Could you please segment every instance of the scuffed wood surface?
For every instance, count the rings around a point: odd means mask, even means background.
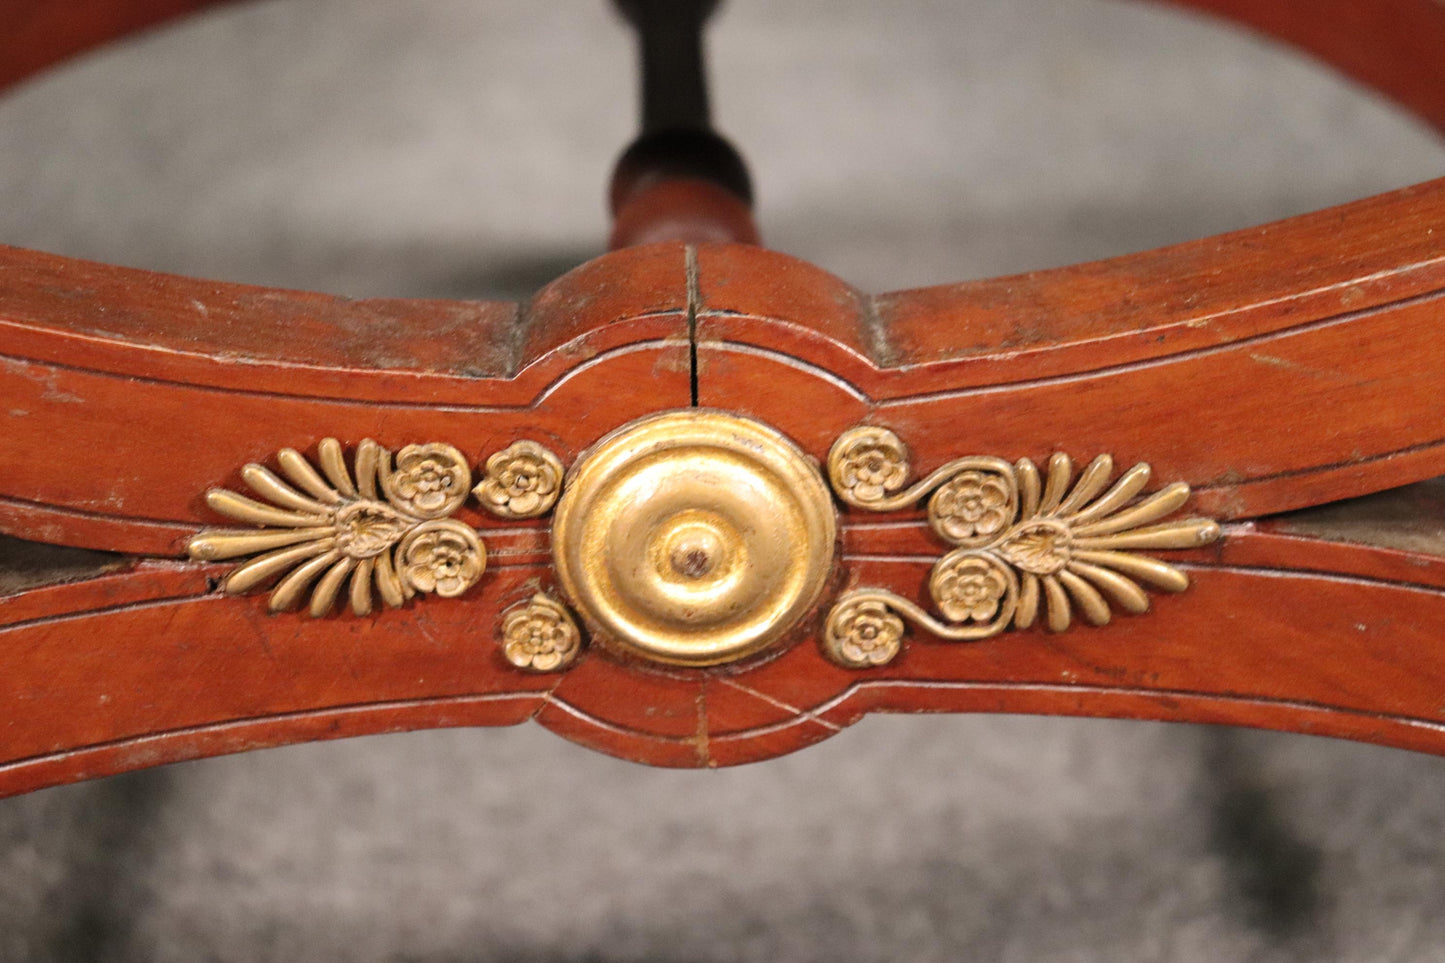
[[[1084,459],[1105,451],[1196,487],[1201,511],[1224,518],[1247,518],[1352,497],[1445,473],[1445,399],[1435,374],[1445,366],[1441,292],[1445,285],[1445,180],[1286,221],[1156,251],[1009,278],[868,297],[816,268],[772,252],[739,245],[703,245],[690,275],[687,248],[665,244],[609,254],[559,279],[528,305],[365,302],[164,277],[16,251],[0,251],[1,398],[7,403],[10,452],[46,451],[46,458],[11,457],[0,479],[0,531],[26,539],[145,554],[173,554],[204,517],[197,499],[209,487],[232,484],[239,465],[329,436],[398,446],[418,440],[444,440],[477,455],[532,433],[571,457],[610,429],[645,412],[686,404],[694,389],[689,337],[695,325],[697,402],[753,415],[783,429],[819,458],[842,429],[866,421],[892,427],[912,447],[922,472],[964,452],[1041,459],[1058,449]],[[59,296],[69,263],[74,264],[72,297]]]
[[[496,631],[503,610],[552,585],[545,522],[500,528],[469,510],[459,517],[482,527],[493,561],[468,596],[359,617],[265,616],[263,598],[220,595],[221,565],[52,553],[49,566],[0,574],[0,794],[181,760],[300,741],[436,726],[538,723],[603,752],[662,766],[718,766],[766,759],[825,739],[869,712],[1004,711],[1214,722],[1317,733],[1445,754],[1445,528],[1438,482],[1370,494],[1445,473],[1445,181],[1435,181],[1298,218],[1164,249],[1011,277],[870,296],[803,262],[742,245],[659,245],[614,252],[559,279],[527,304],[347,299],[152,274],[0,247],[0,531],[41,542],[154,556],[178,555],[188,534],[214,521],[200,500],[207,487],[239,487],[239,466],[328,436],[390,445],[445,440],[477,460],[519,438],[542,440],[569,462],[609,430],[647,413],[697,403],[754,415],[784,431],[820,460],[840,431],[863,422],[891,427],[913,448],[915,476],[963,453],[1041,460],[1054,451],[1152,463],[1156,479],[1194,485],[1193,510],[1235,521],[1217,545],[1182,556],[1193,587],[1106,627],[1016,631],[977,643],[943,643],[912,631],[901,658],[881,669],[849,672],[825,660],[814,641],[825,603],[778,652],[715,670],[656,669],[591,650],[566,674],[525,675],[501,658]],[[1445,123],[1445,6],[1430,0],[1176,0],[1280,37],[1372,85],[1438,127]],[[0,87],[75,52],[207,5],[203,0],[19,0],[0,39]],[[844,511],[838,589],[867,584],[924,602],[928,566],[944,549],[915,513],[890,519]]]
[[[1158,599],[1153,613],[1054,635],[1035,629],[973,643],[944,643],[913,635],[898,662],[863,673],[831,665],[807,634],[777,656],[719,670],[665,670],[621,663],[592,649],[567,673],[537,676],[513,669],[501,655],[496,632],[499,613],[550,580],[541,564],[502,562],[464,600],[436,601],[363,619],[342,615],[322,620],[265,615],[263,598],[228,598],[213,590],[222,567],[152,561],[81,583],[37,589],[0,599],[0,702],[9,707],[0,729],[0,792],[11,793],[173,761],[306,740],[450,725],[506,725],[533,719],[569,738],[623,758],[665,766],[719,766],[769,758],[825,739],[870,712],[968,711],[1021,712],[1211,722],[1293,730],[1445,753],[1445,651],[1436,643],[1445,614],[1445,558],[1272,534],[1244,525],[1230,528],[1223,543],[1186,558],[1194,585],[1186,594]],[[845,563],[855,580],[918,596],[928,563],[915,554],[873,555],[867,531],[845,537]]]
[[[1198,493],[1198,509],[1219,518],[1248,518],[1365,494],[1445,473],[1445,395],[1438,388],[1445,355],[1445,180],[1305,216],[1160,250],[1012,277],[868,297],[815,268],[771,252],[732,246],[699,248],[697,325],[700,404],[746,412],[781,427],[819,458],[841,431],[863,421],[895,430],[912,449],[921,474],[963,453],[1044,459],[1056,449],[1083,460],[1108,451],[1120,462],[1149,461],[1158,477],[1188,481]]]
[[[241,465],[265,460],[282,447],[305,448],[330,435],[354,444],[366,436],[394,449],[415,442],[447,441],[477,460],[522,436],[541,441],[569,459],[605,432],[655,409],[687,405],[691,395],[685,251],[675,245],[631,250],[582,266],[540,291],[523,315],[515,304],[423,301],[353,302],[330,296],[197,281],[0,248],[0,402],[7,413],[0,474],[0,531],[26,539],[138,554],[180,555],[186,538],[211,517],[199,499],[209,487],[238,487]]]

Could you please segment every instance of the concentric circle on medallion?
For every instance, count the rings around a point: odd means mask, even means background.
[[[816,465],[785,436],[760,422],[719,411],[689,408],[633,421],[601,441],[572,469],[553,521],[553,552],[561,584],[601,644],[670,664],[712,665],[745,657],[782,638],[817,601],[832,565],[837,524],[830,494]]]

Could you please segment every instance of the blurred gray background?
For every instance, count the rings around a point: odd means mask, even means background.
[[[1445,957],[1445,761],[1385,749],[1285,735],[1140,723],[981,717],[873,717],[821,746],[781,760],[723,772],[659,772],[592,754],[534,727],[380,737],[215,759],[0,801],[0,960],[547,961],[1438,961]],[[272,0],[214,13],[100,52],[33,81],[0,102],[0,241],[152,269],[361,295],[518,297],[601,250],[604,186],[613,158],[633,134],[635,70],[630,38],[602,0]],[[1292,53],[1192,16],[1118,0],[730,0],[711,31],[716,118],[752,163],[766,240],[875,292],[1092,259],[1275,219],[1445,173],[1445,148],[1413,121]]]

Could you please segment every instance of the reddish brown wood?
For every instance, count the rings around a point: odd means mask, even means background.
[[[722,670],[665,670],[622,664],[595,650],[565,674],[542,676],[515,671],[499,656],[497,614],[550,579],[538,563],[495,563],[476,594],[453,602],[429,601],[362,620],[344,614],[320,621],[264,614],[264,598],[223,598],[209,587],[222,568],[152,561],[83,584],[36,589],[0,601],[0,699],[10,708],[0,733],[0,792],[12,793],[171,761],[313,739],[450,725],[507,725],[534,718],[558,733],[608,753],[662,766],[718,766],[770,758],[831,736],[870,711],[992,711],[1217,722],[1293,730],[1445,753],[1445,653],[1436,642],[1445,614],[1445,558],[1272,534],[1237,525],[1220,545],[1188,557],[1195,586],[1182,596],[1161,598],[1152,613],[1056,635],[1030,629],[975,643],[945,643],[914,636],[897,663],[869,672],[846,671],[829,664],[809,637],[774,658]],[[845,562],[853,581],[919,596],[929,562],[918,554],[876,554],[874,536],[856,529],[845,537]],[[930,535],[917,523],[909,535],[931,551]]]
[[[264,614],[264,598],[233,599],[216,594],[212,586],[222,568],[175,563],[144,562],[131,571],[72,586],[37,589],[0,602],[0,633],[13,644],[3,658],[19,671],[5,686],[4,756],[0,784],[12,793],[56,780],[27,773],[67,773],[63,781],[185,758],[285,742],[434,725],[508,724],[526,719],[556,679],[516,672],[501,657],[490,635],[500,609],[532,594],[539,569],[494,558],[488,572],[489,592],[452,605],[420,607],[373,620],[272,618]]]
[[[742,246],[705,246],[696,254],[698,402],[749,413],[784,428],[820,458],[840,431],[863,420],[886,424],[909,440],[924,471],[966,450],[1038,458],[1060,448],[1082,458],[1105,450],[1196,486],[1202,510],[1226,517],[1248,517],[1361,494],[1445,472],[1445,402],[1435,374],[1445,363],[1439,299],[1445,280],[1445,180],[1295,219],[1168,249],[1002,279],[867,298],[821,271],[773,252]],[[688,254],[679,244],[618,251],[575,271],[542,292],[522,318],[511,304],[363,302],[158,276],[8,249],[0,261],[0,329],[5,332],[0,391],[9,412],[8,464],[0,479],[0,528],[23,538],[167,555],[200,520],[199,493],[230,481],[243,463],[329,435],[394,445],[429,437],[481,453],[529,431],[572,456],[609,429],[645,411],[685,404],[692,390],[688,352]]]
[[[1445,11],[1433,0],[1162,0],[1177,6],[1194,9],[1237,23],[1302,49],[1362,84],[1386,94],[1436,128],[1445,128],[1445,87],[1438,82],[1445,73]],[[66,58],[127,35],[230,0],[6,0],[4,30],[0,32],[0,90]]]
[[[1300,48],[1367,87],[1386,95],[1438,129],[1445,130],[1445,47],[1445,10],[1436,0],[1164,0],[1175,5],[1195,9],[1233,21]]]
[[[476,460],[520,437],[544,441],[569,462],[610,429],[650,412],[700,403],[760,417],[821,458],[840,431],[862,421],[894,428],[912,447],[918,474],[965,453],[1043,458],[1055,450],[1152,462],[1158,479],[1195,485],[1195,510],[1235,520],[1351,497],[1445,472],[1445,181],[1436,181],[1299,218],[1152,252],[1006,278],[870,296],[805,263],[739,243],[632,247],[577,268],[527,303],[358,300],[165,276],[0,248],[0,531],[31,539],[150,555],[179,555],[184,537],[214,519],[199,498],[211,486],[239,487],[239,466],[320,439],[452,442]],[[1007,711],[1216,722],[1296,730],[1445,753],[1445,554],[1438,547],[1376,548],[1313,536],[1290,520],[1233,523],[1218,546],[1184,556],[1194,587],[1101,629],[1011,632],[978,644],[942,643],[913,632],[903,657],[883,669],[847,672],[820,655],[815,614],[784,650],[745,664],[706,670],[656,669],[589,650],[569,672],[539,677],[512,669],[497,651],[499,613],[551,582],[545,521],[504,526],[469,509],[460,516],[483,530],[492,562],[481,584],[461,600],[432,600],[364,618],[264,616],[264,598],[224,598],[214,587],[224,567],[151,559],[80,583],[33,589],[0,600],[0,794],[183,759],[305,740],[432,726],[513,724],[529,718],[604,752],[659,765],[711,767],[768,758],[825,739],[869,711]],[[1445,7],[1430,1],[1178,0],[1256,26],[1333,62],[1439,125],[1445,117]],[[31,3],[0,43],[0,85],[73,51],[201,6],[200,2]],[[837,588],[868,584],[922,600],[928,567],[943,549],[915,514],[888,520],[844,512]],[[708,212],[694,191],[662,182],[623,205],[621,242],[724,223],[729,239],[746,239],[736,205]]]
[[[654,409],[688,405],[691,394],[685,251],[676,246],[627,251],[572,272],[540,292],[520,318],[515,304],[362,301],[169,277],[0,248],[0,400],[8,413],[0,460],[0,530],[29,539],[144,554],[180,554],[183,539],[209,517],[199,498],[209,486],[237,485],[239,468],[287,446],[304,448],[329,435],[355,443],[365,436],[394,447],[422,440],[445,441],[478,458],[523,435],[548,444],[569,459],[608,430]]]
[[[759,244],[760,240],[749,203],[717,184],[695,179],[672,179],[662,181],[633,194],[617,212],[609,246],[612,250],[667,241],[680,241],[688,243],[726,243]]]
[[[1083,460],[1108,451],[1121,461],[1150,461],[1162,478],[1186,480],[1199,491],[1199,509],[1226,518],[1248,517],[1348,497],[1445,473],[1445,400],[1437,373],[1445,367],[1445,180],[1303,217],[1151,252],[1013,277],[868,297],[815,268],[771,252],[737,246],[699,249],[697,326],[700,404],[749,413],[785,429],[820,459],[839,432],[862,421],[892,427],[913,448],[921,473],[963,453],[1042,458],[1059,449]]]
[[[557,282],[529,307],[514,356],[500,343],[507,307],[361,303],[356,309],[446,324],[470,310],[480,330],[463,357],[439,356],[376,369],[390,326],[356,347],[327,344],[318,364],[287,356],[298,344],[226,342],[251,314],[274,310],[311,332],[345,329],[351,305],[314,296],[216,288],[206,311],[237,319],[178,349],[197,282],[156,279],[155,311],[106,309],[136,287],[106,268],[86,267],[92,282],[61,311],[21,255],[4,320],[32,356],[5,365],[7,410],[24,409],[6,443],[8,495],[104,518],[104,526],[69,522],[62,539],[114,547],[121,536],[175,552],[174,537],[210,520],[196,498],[208,484],[235,484],[240,463],[325,434],[396,444],[435,437],[481,455],[517,437],[543,437],[569,460],[609,428],[644,413],[700,401],[768,419],[820,457],[839,430],[866,419],[893,426],[914,446],[920,472],[963,452],[1042,456],[1054,448],[1153,460],[1161,477],[1209,483],[1226,460],[1239,474],[1201,495],[1201,506],[1235,515],[1370,490],[1440,468],[1431,432],[1444,420],[1436,383],[1442,251],[1429,239],[1441,209],[1439,184],[1184,248],[1015,279],[869,299],[804,263],[744,246],[660,246],[613,253]],[[871,709],[1029,711],[1215,721],[1293,728],[1440,751],[1442,662],[1429,642],[1443,615],[1440,559],[1234,529],[1218,553],[1196,556],[1195,588],[1143,617],[1054,636],[1028,631],[969,646],[914,641],[897,664],[864,674],[834,668],[815,648],[812,624],[774,660],[713,671],[666,671],[614,662],[602,652],[544,683],[508,668],[496,654],[497,613],[548,579],[544,535],[535,524],[511,532],[493,525],[497,564],[473,598],[358,619],[264,618],[260,599],[222,599],[197,582],[200,566],[151,564],[93,584],[24,594],[9,604],[25,614],[6,629],[8,703],[23,707],[5,731],[3,777],[11,791],[178,758],[307,738],[431,725],[515,722],[527,716],[603,751],[662,765],[721,765],[769,757],[824,738]],[[845,512],[844,577],[921,598],[928,564],[942,550],[916,519],[899,524]],[[969,350],[969,333],[1007,316],[1035,326],[1036,349]],[[11,525],[62,524],[21,504]],[[1258,428],[1271,410],[1290,435],[1274,442]],[[688,315],[697,329],[695,386],[689,372]],[[1289,281],[1250,265],[1290,264]],[[1326,234],[1338,258],[1310,257]],[[1369,469],[1349,477],[1338,465],[1353,460]],[[421,400],[398,390],[409,372]]]
[[[229,0],[5,0],[0,25],[0,89],[7,87],[61,60],[134,32],[219,4]]]

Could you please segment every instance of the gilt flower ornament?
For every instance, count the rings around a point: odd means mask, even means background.
[[[349,465],[340,441],[328,437],[318,443],[314,460],[289,447],[276,453],[276,470],[257,463],[245,465],[239,474],[255,497],[215,488],[204,496],[208,507],[251,528],[206,528],[188,542],[191,557],[211,561],[249,557],[226,576],[221,586],[230,595],[271,584],[270,610],[292,609],[309,596],[310,615],[326,616],[344,596],[357,616],[371,613],[378,595],[387,607],[399,607],[415,595],[457,597],[479,582],[487,569],[487,550],[477,530],[454,516],[471,494],[472,473],[467,459],[452,445],[440,443],[409,444],[394,454],[368,438],[359,442]],[[506,517],[531,517],[545,512],[556,500],[564,469],[555,455],[536,442],[520,441],[486,459],[488,476],[478,490],[489,497],[483,504]]]
[[[950,461],[910,485],[907,447],[889,429],[863,425],[841,434],[829,454],[829,473],[836,496],[847,506],[872,511],[906,510],[928,495],[927,522],[935,537],[953,548],[933,565],[927,584],[929,598],[942,619],[913,601],[886,590],[862,587],[843,594],[828,616],[824,649],[837,663],[856,667],[879,664],[874,654],[840,641],[854,639],[864,611],[876,622],[886,610],[944,640],[977,641],[1011,628],[1026,629],[1040,622],[1053,632],[1068,630],[1077,615],[1095,626],[1110,622],[1115,608],[1138,615],[1151,607],[1144,585],[1170,592],[1182,592],[1190,582],[1183,570],[1139,551],[1194,548],[1219,538],[1220,526],[1206,517],[1166,520],[1189,500],[1190,487],[1180,481],[1145,495],[1153,470],[1141,462],[1115,478],[1112,456],[1100,454],[1075,477],[1073,462],[1060,452],[1049,460],[1045,474],[1028,458],[1012,463],[992,456],[968,456]]]
[[[557,456],[539,444],[523,439],[488,457],[485,466],[485,476],[474,490],[479,502],[492,513],[505,518],[528,518],[544,514],[557,501],[562,485],[563,467]]]

